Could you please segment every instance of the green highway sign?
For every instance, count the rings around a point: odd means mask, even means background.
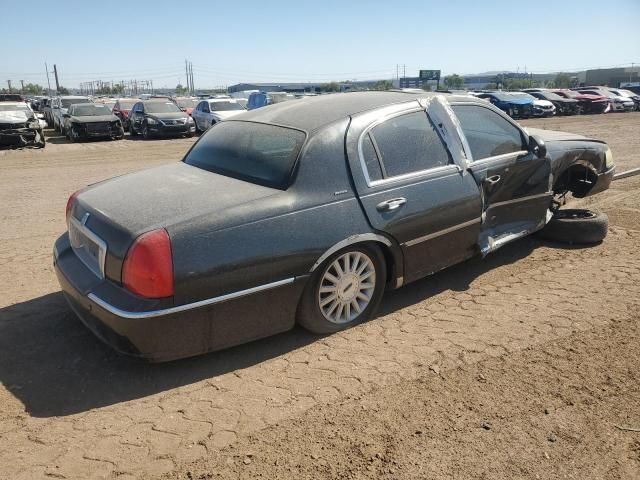
[[[439,80],[441,71],[439,70],[420,70],[419,73],[419,78],[422,80]]]

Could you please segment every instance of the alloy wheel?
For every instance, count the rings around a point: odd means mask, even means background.
[[[332,323],[341,324],[352,322],[367,308],[374,294],[376,283],[376,272],[374,264],[371,258],[363,252],[357,251],[344,253],[327,266],[320,281],[317,300],[320,310],[325,318]]]

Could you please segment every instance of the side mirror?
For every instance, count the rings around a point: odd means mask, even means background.
[[[70,118],[71,116],[70,114],[66,113],[64,115],[63,113],[63,118]]]
[[[539,158],[544,158],[547,154],[547,149],[544,141],[539,137],[535,135],[531,135],[529,138],[529,151],[534,154]]]

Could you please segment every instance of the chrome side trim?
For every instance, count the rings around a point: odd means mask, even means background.
[[[403,245],[408,247],[430,240],[439,236],[444,235],[450,233],[459,229],[465,228],[475,224],[481,222],[481,218],[479,216],[478,218],[459,224],[453,226],[412,240],[403,243]]]
[[[512,158],[517,158],[525,155],[529,153],[528,151],[524,150],[519,150],[521,151],[512,152],[485,158],[478,160],[473,161],[469,166],[472,168],[477,166],[481,166],[486,163],[490,163],[497,162],[504,160],[508,160]]]
[[[238,291],[204,300],[174,307],[158,310],[138,312],[133,312],[120,309],[110,304],[99,297],[92,293],[88,293],[88,299],[92,301],[105,310],[121,318],[130,319],[142,319],[153,318],[182,312],[202,307],[220,303],[252,294],[262,291],[275,288],[295,282],[295,277],[282,280],[243,290]]]
[[[375,187],[400,182],[411,179],[447,173],[462,173],[462,168],[456,164],[449,164],[429,169],[421,170],[391,177],[385,179],[372,181],[367,185],[370,187]]]
[[[528,196],[518,198],[500,202],[492,203],[489,204],[489,209],[494,207],[498,207],[506,205],[513,204],[545,197],[549,196],[553,196],[553,191],[549,191],[544,193]]]
[[[363,234],[359,234],[353,235],[337,243],[322,254],[309,271],[312,272],[328,258],[336,252],[347,246],[368,241],[374,241],[382,243],[387,246],[391,246],[391,241],[384,236],[372,233],[367,233]]]

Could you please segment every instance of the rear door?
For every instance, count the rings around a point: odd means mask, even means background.
[[[401,246],[404,256],[404,281],[409,282],[467,258],[477,252],[476,243],[480,227],[481,201],[479,191],[473,177],[458,165],[455,158],[456,150],[452,153],[444,142],[444,136],[456,133],[442,131],[443,124],[429,115],[427,110],[416,101],[377,110],[353,118],[347,136],[347,149],[352,173],[361,204],[373,228],[394,238]]]
[[[553,195],[551,184],[551,170],[550,157],[540,158],[528,149],[528,136],[514,123],[504,115],[487,106],[465,102],[452,104],[452,108],[461,126],[470,152],[467,168],[472,174],[481,191],[483,200],[482,231],[479,240],[480,249],[485,254],[510,241],[542,228],[545,224],[547,214]]]

